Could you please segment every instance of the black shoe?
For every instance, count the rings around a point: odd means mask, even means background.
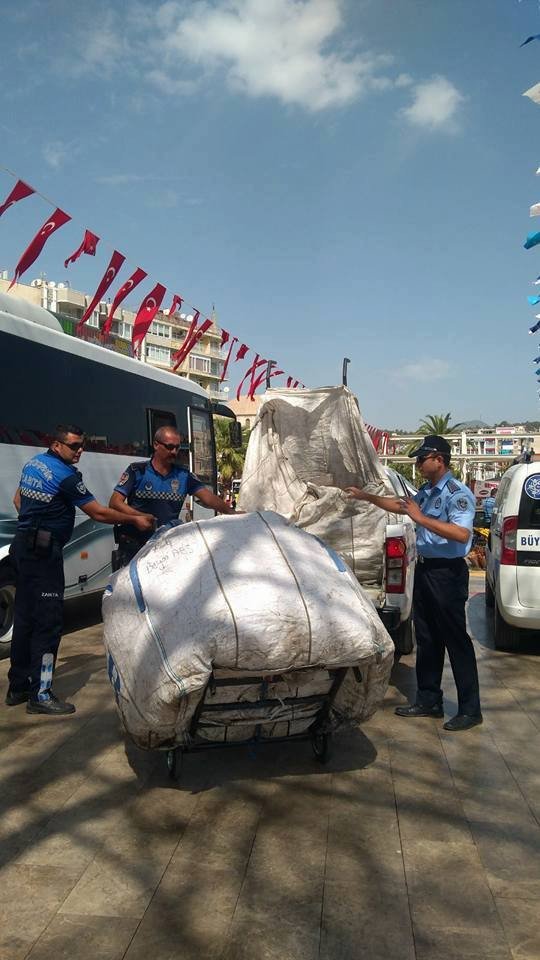
[[[441,705],[435,705],[431,707],[426,707],[419,704],[414,704],[403,707],[398,707],[394,710],[396,715],[402,717],[421,717],[442,718],[444,715],[443,710]]]
[[[9,687],[6,695],[5,702],[7,706],[14,706],[23,704],[29,700],[29,691],[14,691]]]
[[[34,699],[28,699],[26,711],[30,714],[39,714],[53,716],[58,716],[72,714],[77,710],[73,704],[59,700],[52,692],[48,693],[47,698],[42,700]]]
[[[443,729],[454,732],[465,730],[483,723],[483,718],[481,714],[475,715],[470,715],[459,713],[443,725]]]

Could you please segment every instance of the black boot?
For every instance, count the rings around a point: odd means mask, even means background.
[[[9,687],[6,695],[5,702],[7,706],[13,706],[23,704],[29,700],[29,691],[14,691]]]
[[[403,707],[398,707],[394,710],[396,715],[402,717],[423,717],[442,718],[444,715],[442,705],[438,704],[430,707],[423,706],[419,704],[413,704]]]
[[[28,699],[26,711],[30,714],[39,714],[53,716],[59,716],[73,714],[76,709],[73,704],[59,700],[50,690],[45,699],[40,700],[32,698]]]

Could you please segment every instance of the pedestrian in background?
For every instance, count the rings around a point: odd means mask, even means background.
[[[493,492],[495,491],[491,490],[488,496],[484,500],[483,504],[484,518],[484,522],[486,527],[490,527],[492,518],[493,510],[495,505],[496,499]]]
[[[36,455],[23,468],[19,487],[13,501],[19,514],[15,537],[10,549],[10,558],[16,573],[16,589],[9,684],[6,700],[8,707],[27,702],[27,713],[61,716],[75,712],[74,705],[57,699],[51,688],[53,675],[63,624],[63,599],[64,587],[63,548],[73,533],[76,506],[95,521],[110,524],[118,523],[122,518],[121,514],[100,504],[86,487],[81,474],[76,468],[84,446],[83,431],[76,425],[59,425],[49,448],[45,453]],[[154,518],[139,512],[132,520],[140,531],[152,530]]]
[[[350,496],[367,501],[392,513],[407,514],[417,525],[416,533],[418,557],[415,573],[413,611],[417,649],[416,663],[417,689],[415,703],[394,710],[399,717],[443,717],[443,694],[441,683],[446,648],[448,653],[458,695],[458,710],[456,715],[443,725],[446,730],[455,731],[466,730],[482,722],[477,666],[473,645],[466,628],[465,606],[468,596],[468,568],[464,558],[470,550],[475,510],[475,498],[467,486],[456,479],[449,470],[451,447],[443,437],[429,434],[410,456],[416,458],[416,467],[426,481],[414,498],[377,497],[355,487],[346,488]]]

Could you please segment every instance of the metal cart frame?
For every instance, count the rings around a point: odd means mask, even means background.
[[[348,668],[339,668],[327,671],[333,679],[329,692],[325,693],[279,699],[267,697],[270,683],[287,682],[287,673],[264,675],[249,675],[237,677],[216,677],[212,674],[191,721],[187,743],[167,750],[166,755],[169,778],[178,780],[181,770],[184,753],[211,749],[265,743],[275,743],[293,740],[310,740],[315,758],[324,765],[330,758],[330,712],[336,696],[342,684]],[[252,737],[227,742],[227,728],[224,724],[225,736],[221,741],[197,740],[198,729],[204,717],[217,712],[224,713],[239,710],[239,702],[212,703],[206,698],[214,697],[219,688],[230,686],[251,686],[260,685],[260,695],[257,700],[240,702],[243,711],[259,711],[265,708],[273,709],[279,705],[293,708],[319,703],[320,707],[309,727],[301,733],[272,737],[263,737],[262,730],[265,720],[257,722],[255,733]],[[289,731],[293,717],[276,722],[287,722]],[[360,670],[353,668],[357,679],[361,681]]]

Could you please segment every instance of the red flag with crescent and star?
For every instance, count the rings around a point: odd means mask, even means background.
[[[194,312],[191,322],[182,345],[179,350],[172,355],[173,369],[174,370],[182,363],[189,350],[189,346],[192,341],[197,329],[198,320],[200,316],[200,312],[197,308],[193,308]]]
[[[121,303],[136,286],[146,278],[147,274],[142,268],[137,268],[130,278],[123,284],[116,294],[110,309],[108,317],[101,331],[101,336],[106,337],[110,332],[115,312],[118,307]]]
[[[45,222],[21,256],[15,269],[15,273],[8,290],[12,287],[37,259],[50,236],[58,229],[71,220],[71,217],[60,209],[58,207],[52,216]]]
[[[200,327],[193,332],[190,340],[186,339],[183,347],[178,353],[182,356],[175,355],[173,358],[173,362],[176,358],[176,362],[173,368],[174,372],[186,358],[200,340],[204,334],[213,324],[213,319],[207,318],[201,323]]]
[[[222,327],[221,334],[221,341],[220,346],[221,348],[229,341],[230,337],[230,333],[223,328]]]
[[[100,238],[88,229],[86,229],[83,240],[79,247],[64,261],[64,267],[66,270],[70,263],[73,263],[83,254],[95,256],[96,248]]]
[[[84,313],[76,329],[76,333],[80,334],[84,325],[91,315],[96,306],[102,298],[113,282],[124,262],[125,258],[122,254],[115,250],[107,268],[90,303]]]
[[[132,340],[132,344],[134,352],[138,349],[148,330],[162,302],[166,292],[166,288],[161,284],[157,283],[151,292],[143,299],[136,316],[133,327]]]
[[[238,341],[238,337],[233,337],[230,343],[230,345],[221,375],[220,382],[222,382],[225,380],[228,368],[231,358],[231,356],[234,346]]]
[[[171,306],[169,309],[168,314],[169,317],[172,317],[178,308],[181,308],[182,303],[184,298],[183,298],[176,294],[174,294]]]
[[[244,358],[249,351],[250,348],[244,343],[242,343],[238,350],[236,355],[235,362],[236,362]]]
[[[35,193],[35,190],[21,180],[18,180],[16,184],[4,202],[0,207],[0,218],[10,206],[27,197]]]

